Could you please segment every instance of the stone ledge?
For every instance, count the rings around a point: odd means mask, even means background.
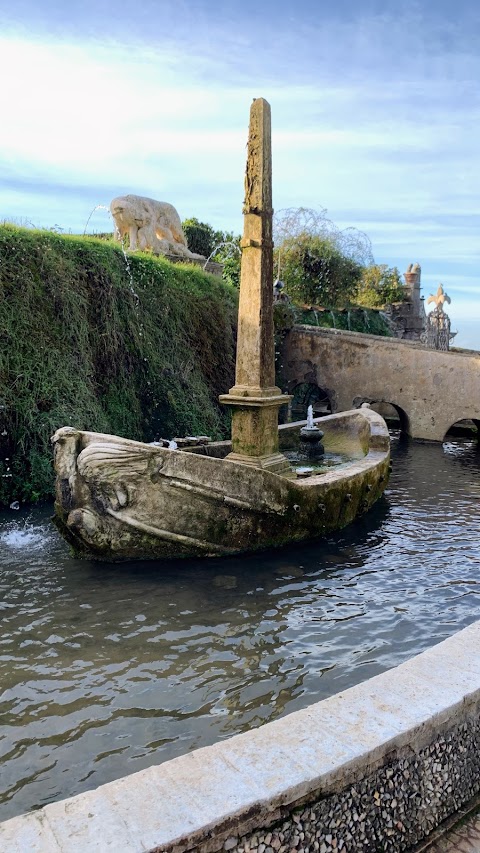
[[[424,344],[418,341],[385,336],[364,332],[303,324],[295,324],[290,331],[299,334],[306,333],[310,335],[330,337],[346,337],[350,338],[355,342],[361,343],[364,339],[373,340],[380,345],[397,347],[400,346],[420,350],[429,353],[445,356],[451,355],[470,358],[475,357],[480,358],[480,351],[476,350],[471,350],[458,347],[452,347],[447,351],[431,349]]]
[[[480,777],[472,747],[480,748],[480,621],[405,663],[344,692],[260,728],[137,773],[0,825],[0,849],[14,853],[56,853],[69,851],[172,851],[260,850],[270,836],[276,841],[272,850],[282,850],[282,838],[297,838],[291,834],[305,814],[318,816],[307,821],[322,851],[334,850],[332,832],[328,830],[329,814],[343,814],[346,826],[335,831],[353,839],[344,850],[365,850],[365,840],[351,838],[348,809],[366,808],[364,823],[373,834],[367,849],[401,851],[422,838],[480,788]],[[394,778],[400,773],[417,780],[411,791],[380,795],[380,780]],[[392,802],[396,802],[401,799],[401,818],[396,823],[403,828],[390,830]],[[440,771],[445,775],[445,792],[431,784]]]

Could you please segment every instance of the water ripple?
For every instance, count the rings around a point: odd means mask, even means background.
[[[67,547],[48,523],[49,507],[23,516],[6,512],[0,520],[0,609],[3,617],[0,641],[0,754],[3,758],[0,785],[0,819],[75,793],[258,725],[305,706],[397,664],[475,620],[479,610],[480,457],[472,443],[457,440],[444,446],[396,443],[393,458],[394,470],[386,495],[364,519],[326,540],[272,553],[226,560],[105,566],[71,560]]]

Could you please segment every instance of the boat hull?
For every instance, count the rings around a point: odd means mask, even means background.
[[[54,436],[56,479],[55,523],[77,555],[107,561],[223,556],[274,547],[324,535],[349,523],[368,510],[383,492],[388,480],[389,464],[389,436],[384,420],[370,409],[362,409],[320,419],[326,450],[349,452],[352,461],[348,465],[303,479],[284,476],[224,458],[231,448],[228,442],[215,443],[188,451],[171,450],[109,435],[62,428]],[[280,449],[296,448],[302,423],[280,426]]]

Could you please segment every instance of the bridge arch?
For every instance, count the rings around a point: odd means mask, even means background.
[[[291,402],[291,416],[293,421],[306,419],[307,413],[307,409],[312,404],[314,417],[333,413],[331,396],[327,390],[312,382],[302,382],[294,385],[288,392],[294,396]]]
[[[395,406],[401,419],[401,429],[413,438],[442,442],[449,428],[459,420],[467,418],[480,420],[480,394],[478,384],[480,368],[480,352],[453,350],[448,352],[431,350],[416,342],[316,327],[294,326],[285,337],[282,344],[282,384],[291,389],[303,382],[314,383],[327,391],[333,412],[345,411],[364,402],[388,402]]]
[[[378,400],[367,398],[362,399],[356,398],[354,402],[355,406],[359,407],[364,403],[369,403],[372,409],[382,416],[390,429],[399,429],[401,433],[407,436],[411,434],[410,420],[406,411],[396,403],[382,399]]]
[[[475,418],[462,417],[449,426],[445,433],[443,441],[445,441],[449,436],[462,435],[468,436],[471,432],[471,437],[477,439],[480,443],[480,420]],[[472,428],[472,427],[476,428],[476,434]]]

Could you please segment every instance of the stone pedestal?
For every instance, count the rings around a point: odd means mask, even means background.
[[[273,304],[272,177],[271,158],[271,128],[270,105],[263,99],[255,99],[251,107],[245,184],[244,227],[243,234],[235,385],[227,395],[221,395],[220,402],[233,407],[232,418],[232,452],[229,459],[280,473],[289,473],[290,467],[287,460],[278,450],[278,408],[292,399],[275,386]]]
[[[241,390],[236,387],[227,395],[222,395],[221,402],[235,407],[232,413],[232,453],[228,455],[228,459],[272,471],[276,473],[287,473],[291,470],[288,461],[278,450],[278,410],[280,406],[288,402],[290,398],[280,393],[280,389],[274,389],[277,393],[273,395],[256,398],[247,394],[238,396],[234,392]]]

